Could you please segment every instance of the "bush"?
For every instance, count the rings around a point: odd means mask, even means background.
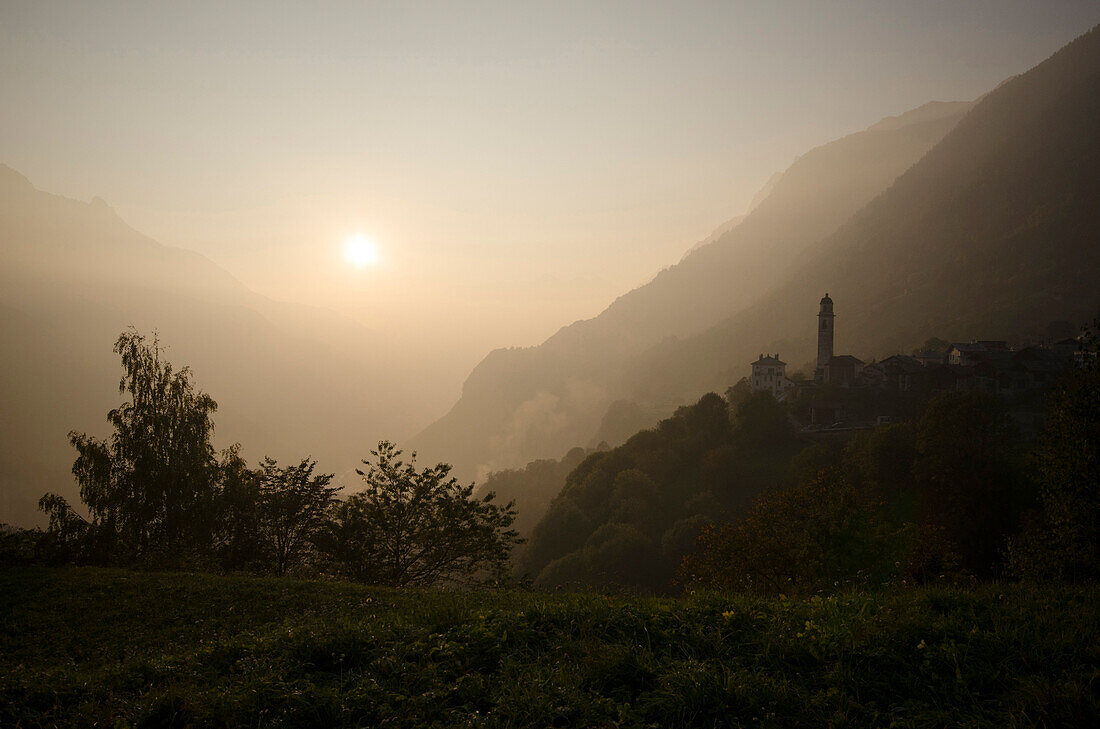
[[[1007,552],[1012,571],[1019,577],[1032,580],[1066,580],[1077,582],[1100,578],[1100,361],[1097,356],[1100,320],[1085,334],[1081,354],[1082,366],[1053,392],[1050,399],[1050,416],[1037,456],[1041,494],[1040,506],[1021,535],[1010,542]]]
[[[710,588],[754,591],[769,594],[804,594],[883,578],[889,570],[895,546],[876,518],[877,504],[868,502],[859,496],[854,487],[835,471],[819,473],[817,477],[795,487],[762,497],[741,522],[703,527],[696,551],[684,559],[677,577],[680,583],[690,588]]]
[[[363,460],[368,470],[357,470],[366,487],[336,506],[330,529],[317,540],[318,547],[327,557],[331,566],[340,574],[374,584],[398,587],[467,581],[477,578],[500,579],[512,548],[520,540],[516,531],[510,528],[515,518],[514,504],[498,505],[492,492],[476,499],[473,495],[474,484],[462,485],[449,475],[451,467],[444,463],[418,470],[414,453],[408,462],[401,460],[402,451],[389,441],[382,441],[372,453],[374,461]]]

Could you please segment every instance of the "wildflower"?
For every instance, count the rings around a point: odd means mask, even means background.
[[[917,650],[922,650],[926,648],[926,644],[925,640],[922,639],[916,647]]]

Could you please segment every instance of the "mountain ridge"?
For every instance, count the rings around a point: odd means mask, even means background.
[[[938,103],[921,107],[926,117],[890,130],[861,130],[815,148],[798,157],[744,220],[710,243],[689,252],[681,262],[663,270],[647,284],[619,296],[596,317],[564,326],[537,347],[494,350],[476,367],[464,383],[460,399],[450,411],[413,439],[413,446],[435,458],[455,463],[457,472],[469,477],[497,468],[518,466],[537,458],[556,458],[573,446],[584,445],[597,430],[609,404],[618,397],[626,360],[637,357],[666,338],[701,332],[750,302],[810,244],[826,236],[931,148],[960,118],[971,102]]]
[[[630,388],[636,398],[662,390],[673,401],[730,384],[722,368],[745,362],[758,351],[782,349],[787,360],[799,363],[813,358],[817,298],[827,290],[837,303],[837,348],[864,357],[882,356],[914,346],[928,337],[1037,340],[1049,322],[1067,319],[1080,326],[1100,313],[1100,250],[1095,232],[1100,226],[1100,146],[1093,124],[1100,116],[1100,27],[1088,32],[1028,72],[1010,78],[985,96],[933,150],[830,236],[818,243],[805,264],[760,302],[700,334],[653,348],[632,367]],[[671,392],[657,372],[677,371],[682,385]]]

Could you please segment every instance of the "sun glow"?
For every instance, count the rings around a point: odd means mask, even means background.
[[[376,265],[379,261],[378,247],[373,240],[361,233],[357,233],[348,237],[345,241],[343,251],[345,260],[357,268],[364,268]]]

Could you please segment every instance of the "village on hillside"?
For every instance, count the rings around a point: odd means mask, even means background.
[[[762,354],[752,364],[748,384],[752,391],[769,391],[778,401],[789,403],[792,419],[802,433],[831,433],[870,428],[915,415],[919,404],[937,393],[952,391],[980,391],[1000,396],[1022,435],[1030,436],[1041,430],[1045,392],[1079,362],[1082,356],[1079,340],[1071,337],[1017,348],[1002,340],[976,340],[920,349],[911,355],[898,354],[867,363],[852,355],[834,353],[835,316],[833,300],[827,294],[821,299],[818,317],[818,352],[813,379],[787,374],[787,365],[778,354]]]

